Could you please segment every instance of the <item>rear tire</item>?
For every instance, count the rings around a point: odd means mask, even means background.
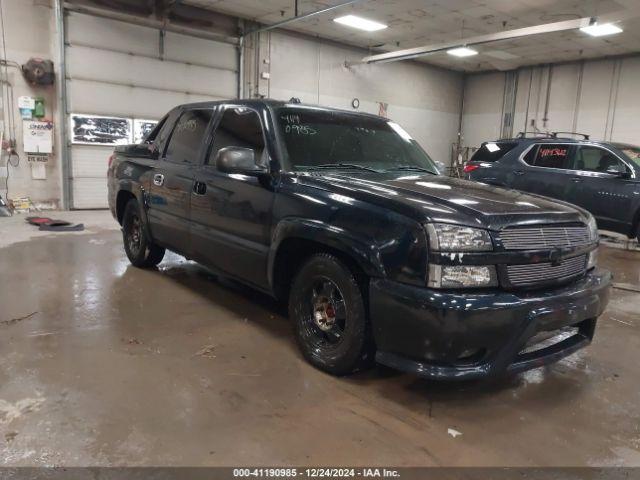
[[[122,226],[124,248],[128,258],[133,265],[140,268],[147,268],[155,266],[161,262],[165,253],[165,249],[151,242],[146,233],[140,213],[138,201],[132,198],[126,205],[124,210]]]
[[[314,255],[306,261],[293,280],[289,297],[289,315],[294,323],[297,342],[305,358],[314,366],[333,375],[345,375],[372,366],[375,349],[362,290],[354,274],[346,265],[333,255],[323,253]]]

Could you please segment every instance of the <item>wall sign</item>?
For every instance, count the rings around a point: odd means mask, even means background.
[[[49,154],[27,154],[27,160],[31,168],[31,173],[32,179],[41,180],[46,180],[47,177],[46,172],[46,166],[49,160]]]
[[[25,120],[23,123],[23,148],[26,153],[52,153],[53,149],[53,123],[45,121],[39,121]]]
[[[28,96],[20,96],[18,99],[18,107],[21,109],[27,109],[31,110],[35,109],[35,98]]]

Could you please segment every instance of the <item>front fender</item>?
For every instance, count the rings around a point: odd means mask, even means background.
[[[274,230],[268,260],[268,274],[269,284],[273,285],[274,266],[278,250],[284,240],[292,238],[308,240],[320,243],[345,254],[354,260],[367,275],[374,277],[385,277],[386,273],[380,252],[375,244],[370,240],[357,236],[346,230],[317,220],[293,217],[281,220]]]

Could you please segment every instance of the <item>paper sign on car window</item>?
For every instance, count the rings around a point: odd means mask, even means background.
[[[493,143],[488,143],[485,145],[488,151],[493,153],[500,150],[500,148],[497,144]]]

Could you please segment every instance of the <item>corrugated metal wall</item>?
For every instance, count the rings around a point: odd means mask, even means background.
[[[517,79],[517,92],[514,116],[514,134],[522,130],[532,131],[535,127],[542,131],[574,131],[590,134],[593,139],[640,144],[640,131],[637,126],[637,120],[640,116],[640,56],[582,62],[519,69]],[[467,80],[463,121],[464,145],[469,146],[479,146],[481,142],[498,138],[502,117],[503,96],[505,91],[505,73],[496,72],[470,75]]]
[[[237,97],[237,51],[233,45],[167,32],[164,38],[164,53],[160,54],[160,35],[158,30],[71,12],[67,18],[67,77],[68,113],[75,113],[158,120],[173,106],[184,103]],[[71,169],[72,209],[107,208],[106,177],[107,160],[113,147],[86,145],[72,145],[70,149]]]

